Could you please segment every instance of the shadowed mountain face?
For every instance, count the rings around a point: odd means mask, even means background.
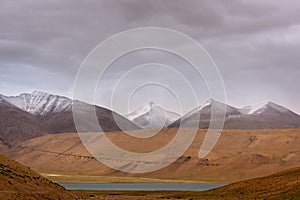
[[[47,132],[47,128],[43,124],[39,118],[8,103],[4,101],[0,101],[0,138],[2,145],[9,145],[7,146],[13,145],[22,141],[43,135]]]
[[[108,109],[100,107],[87,104],[82,104],[80,110],[82,118],[82,122],[81,125],[85,126],[78,131],[95,132],[99,131],[97,123],[93,124],[89,114],[89,110],[95,110],[99,125],[101,126],[102,131],[107,132],[117,131],[124,130],[136,130],[141,128],[135,124],[124,117]],[[49,114],[41,118],[46,127],[53,133],[64,133],[77,132],[73,118],[72,110],[68,110],[58,113]]]
[[[73,119],[72,108],[72,100],[68,98],[41,92],[34,92],[30,94],[22,94],[18,96],[8,97],[0,95],[0,136],[1,144],[13,145],[31,138],[37,137],[47,133],[56,133],[77,132]],[[82,103],[83,112],[89,112],[86,108],[92,108],[96,110],[96,115],[103,131],[109,132],[112,131],[141,129],[140,127],[118,114],[105,108],[84,103]],[[84,125],[87,127],[93,127],[89,119],[85,119]],[[98,129],[89,129],[89,131],[98,131]]]
[[[225,116],[225,120],[224,129],[263,129],[286,128],[296,128],[300,127],[300,116],[292,111],[284,107],[271,102],[269,102],[254,110],[248,109],[242,109],[236,108],[214,100],[208,100],[204,105],[193,110],[189,113],[172,123],[169,127],[180,127],[180,123],[182,127],[191,127],[208,128],[211,120],[211,115],[212,107],[213,103],[216,109],[215,111],[217,114],[222,112],[222,108],[225,108],[226,111]]]
[[[73,199],[76,197],[62,187],[57,184],[50,181],[33,171],[28,167],[26,167],[14,161],[9,159],[2,155],[0,155],[0,199]]]

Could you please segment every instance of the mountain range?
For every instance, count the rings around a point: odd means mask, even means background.
[[[300,127],[300,116],[296,113],[280,105],[270,102],[264,102],[264,103],[251,106],[246,106],[242,108],[237,108],[215,100],[213,99],[208,99],[205,103],[189,112],[181,117],[177,113],[169,111],[158,105],[151,102],[133,112],[124,116],[141,127],[145,129],[168,127],[170,128],[187,127],[191,127],[208,128],[210,123],[214,119],[211,119],[212,107],[214,106],[217,118],[225,108],[225,118],[224,129],[264,129],[287,128],[296,128]]]
[[[49,133],[53,134],[58,133],[77,132],[73,119],[72,108],[72,100],[68,98],[43,92],[36,91],[32,93],[26,93],[15,96],[8,97],[0,94],[0,140],[2,144],[13,145],[22,141]],[[118,125],[122,127],[123,130],[133,130],[140,129],[140,127],[124,117],[108,109],[99,106],[95,106],[96,114],[102,129],[106,132],[121,130]],[[94,106],[86,103],[82,103],[83,111],[85,107]],[[86,126],[91,126],[89,121],[86,119]]]
[[[208,128],[211,121],[211,111],[213,104],[217,114],[223,110],[220,108],[226,108],[226,113],[224,129],[264,129],[287,128],[300,128],[300,116],[296,113],[284,107],[271,102],[267,102],[263,104],[254,106],[246,106],[242,108],[237,108],[215,100],[209,99],[208,101],[181,117],[176,113],[165,109],[161,106],[152,102],[145,105],[135,111],[123,116],[106,108],[81,102],[82,112],[87,111],[92,106],[95,108],[98,121],[104,131],[107,132],[125,130],[130,130],[159,128],[168,127],[166,128],[191,127]],[[73,119],[72,108],[73,101],[68,98],[43,92],[36,91],[31,93],[24,93],[17,96],[8,96],[0,95],[0,148],[4,145],[11,146],[26,140],[47,134],[66,133],[77,132]],[[88,118],[85,123],[87,127],[93,127]]]
[[[241,108],[237,108],[215,100],[210,99],[199,107],[193,110],[171,124],[170,123],[169,127],[191,127],[208,128],[211,121],[211,113],[213,105],[215,109],[214,111],[217,114],[223,111],[222,108],[225,108],[225,120],[224,129],[264,129],[287,128],[296,128],[300,127],[300,116],[294,112],[284,107],[279,105],[272,102],[267,102],[259,106],[248,106]]]

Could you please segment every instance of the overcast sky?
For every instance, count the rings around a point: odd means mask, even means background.
[[[299,59],[300,47],[300,3],[296,0],[254,0],[250,1],[242,0],[233,0],[229,1],[219,0],[194,1],[158,0],[147,1],[133,0],[99,0],[95,1],[57,0],[24,0],[20,1],[8,0],[0,0],[0,93],[7,95],[16,95],[23,92],[30,92],[34,90],[40,90],[71,97],[74,79],[77,71],[83,60],[97,44],[114,34],[129,29],[141,27],[154,26],[174,29],[186,34],[198,41],[209,53],[217,65],[223,78],[227,95],[227,103],[236,106],[251,105],[270,100],[289,108],[300,114],[300,83],[300,63]],[[133,56],[129,57],[116,65],[107,77],[107,85],[114,81],[114,74],[122,73],[122,65],[132,63],[133,59],[150,62],[152,58],[161,60],[169,60],[169,64],[179,65],[180,61],[162,53],[140,52]],[[148,87],[134,97],[137,102],[132,104],[137,107],[149,101],[160,101],[155,94],[165,93],[162,88]],[[176,102],[169,93],[159,103],[170,109],[174,109]],[[96,102],[102,106],[110,107],[103,93]],[[200,83],[198,90],[204,101],[207,97],[207,93]],[[168,58],[163,59],[162,54]],[[182,68],[187,67],[183,63]],[[143,95],[147,92],[151,95]]]

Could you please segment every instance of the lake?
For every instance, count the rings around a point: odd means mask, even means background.
[[[89,183],[91,184],[85,183],[74,183],[70,184],[59,184],[69,190],[124,190],[145,191],[156,191],[161,190],[174,191],[172,190],[181,191],[200,191],[207,190],[219,187],[224,186],[224,184],[194,184],[168,183]]]

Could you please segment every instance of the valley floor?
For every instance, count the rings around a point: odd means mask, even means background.
[[[217,181],[211,181],[191,180],[178,179],[156,178],[139,177],[117,176],[103,176],[81,175],[75,174],[77,175],[63,174],[47,174],[39,172],[42,176],[47,178],[55,182],[62,183],[200,183],[221,183]]]
[[[8,197],[5,191],[12,192],[11,195],[26,194],[29,199],[34,199],[35,195],[46,195],[51,198],[54,194],[66,196],[62,199],[129,199],[133,200],[138,199],[226,199],[230,200],[241,199],[300,199],[300,151],[299,147],[300,139],[300,129],[286,129],[282,130],[225,130],[211,153],[204,159],[199,159],[197,155],[206,130],[198,130],[198,134],[190,148],[176,161],[163,169],[149,173],[137,175],[115,171],[101,164],[85,149],[77,135],[72,133],[68,134],[47,135],[27,141],[17,146],[5,150],[6,154],[40,173],[45,177],[40,177],[37,173],[5,157],[0,160],[2,164],[2,190],[0,190],[0,197]],[[57,182],[152,182],[213,183],[233,183],[223,187],[203,192],[161,191],[74,191],[68,192],[58,185],[44,178],[48,178]],[[176,134],[176,129],[163,130],[156,138],[152,138],[147,146],[139,141],[132,141],[131,146],[127,146],[129,137],[118,132],[108,133],[111,140],[129,150],[148,151],[163,145]],[[46,187],[48,192],[47,194],[42,193]],[[25,191],[24,187],[31,187]],[[41,193],[36,193],[37,189]],[[51,191],[61,191],[56,193]]]
[[[198,153],[207,130],[199,129],[194,141],[191,146],[183,155],[170,165],[157,171],[143,174],[132,174],[120,172],[107,167],[99,162],[85,149],[76,133],[51,134],[29,140],[17,146],[4,150],[3,153],[9,157],[35,170],[51,180],[58,182],[151,182],[216,183],[231,183],[252,178],[264,176],[293,167],[300,167],[300,129],[249,130],[224,130],[212,152],[204,159],[198,159]],[[152,151],[165,145],[176,135],[177,129],[165,129],[158,134],[150,138],[144,139],[135,139],[121,132],[111,132],[106,134],[115,144],[129,151],[138,152],[147,152]],[[116,160],[112,157],[111,162],[124,162],[121,160]],[[137,131],[136,134],[143,134],[145,130],[141,131]],[[187,135],[190,130],[186,129]]]

